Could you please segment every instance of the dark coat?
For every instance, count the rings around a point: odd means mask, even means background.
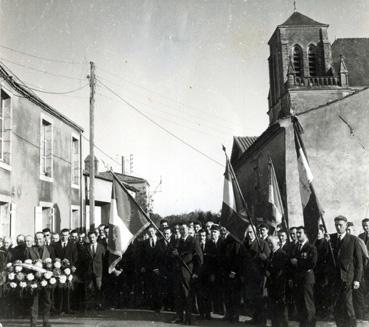
[[[8,252],[7,262],[13,262],[17,260],[19,260],[24,261],[26,256],[26,244],[20,244],[13,248],[11,248]]]
[[[219,279],[222,274],[222,266],[221,262],[222,258],[222,252],[221,240],[218,240],[216,244],[211,240],[206,241],[204,252],[201,248],[201,250],[203,253],[203,263],[201,273],[204,277],[214,275]]]
[[[43,247],[42,245],[42,254],[40,257],[39,251],[39,247],[37,246],[33,246],[29,248],[26,248],[25,260],[26,259],[31,259],[32,261],[42,259],[40,260],[44,260],[48,258],[55,259],[55,255],[54,251],[47,248],[48,247],[44,245]]]
[[[179,257],[177,261],[177,267],[181,272],[182,277],[188,280],[191,278],[191,274],[199,275],[201,266],[203,262],[203,255],[199,244],[197,240],[191,236],[187,236],[186,240],[180,239],[177,246],[178,255]],[[181,263],[183,262],[186,264],[187,268]]]
[[[316,247],[308,242],[306,242],[302,247],[300,251],[298,250],[298,246],[295,246],[292,255],[291,253],[291,258],[297,259],[297,266],[292,266],[292,270],[293,278],[297,284],[314,284],[315,282],[314,268],[315,268],[317,261],[317,252]]]
[[[287,274],[289,262],[289,257],[283,249],[279,249],[270,255],[267,265],[267,271],[269,274],[267,281],[267,288],[271,299],[276,300],[281,300],[281,301],[285,298],[286,292],[287,278]]]
[[[76,245],[74,242],[68,241],[68,242],[65,248],[62,247],[62,240],[58,242],[53,244],[53,246],[56,258],[58,258],[62,260],[64,259],[68,259],[71,265],[76,265],[78,258],[78,253]]]
[[[250,242],[249,240],[245,240],[244,244],[245,252],[243,263],[243,272],[246,281],[252,283],[252,281],[260,281],[264,279],[265,273],[266,263],[271,251],[267,243],[261,239],[259,239],[259,244],[256,238],[254,241]]]
[[[341,242],[340,242],[337,234],[331,235],[331,242],[337,266],[336,270],[338,278],[343,282],[350,284],[354,281],[362,281],[363,272],[362,251],[359,242],[358,238],[347,233],[346,234]]]
[[[103,264],[106,251],[103,245],[99,243],[97,243],[96,252],[95,254],[92,253],[91,248],[91,244],[86,244],[86,246],[85,251],[88,253],[86,254],[87,266],[86,277],[89,278],[93,277],[102,278],[103,274]]]
[[[163,276],[171,277],[173,275],[174,271],[175,262],[175,258],[172,253],[175,247],[176,243],[177,242],[173,239],[168,243],[163,239],[162,239],[158,241],[160,268],[159,266],[160,274]]]
[[[226,240],[222,240],[221,246],[222,258],[222,270],[225,276],[229,276],[231,272],[236,274],[235,278],[239,279],[241,277],[242,269],[242,258],[244,254],[243,248],[242,248],[241,244],[234,240],[231,236],[227,236]]]
[[[365,232],[360,234],[359,235],[358,237],[363,240],[367,248],[367,249],[369,253],[369,236],[367,236],[367,235]]]
[[[161,255],[160,248],[159,239],[156,240],[155,246],[152,247],[150,244],[150,239],[148,239],[143,242],[141,261],[141,266],[145,268],[146,271],[152,271],[160,268]]]

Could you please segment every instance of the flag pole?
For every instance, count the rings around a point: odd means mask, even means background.
[[[260,240],[256,230],[256,228],[252,220],[252,218],[248,210],[247,204],[244,197],[239,184],[232,166],[229,160],[229,158],[226,151],[226,147],[223,145],[222,147],[226,157],[226,160],[229,165],[230,170],[232,178],[235,181],[237,189],[241,198],[243,206],[245,210],[247,215],[249,218],[250,224],[255,235],[259,249],[261,249]]]
[[[171,245],[169,241],[167,240],[162,232],[153,221],[141,207],[140,207],[129,193],[127,189],[124,185],[118,178],[115,173],[111,170],[110,169],[110,173],[111,173],[113,177],[117,182],[127,193],[133,199],[137,205],[138,209],[139,209],[146,219],[157,231],[163,239],[168,245]],[[183,261],[183,259],[178,256],[179,260],[180,258],[181,263],[185,268],[191,275],[192,272],[189,268],[187,264]]]

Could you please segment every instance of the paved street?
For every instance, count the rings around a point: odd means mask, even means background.
[[[107,327],[130,326],[160,326],[181,326],[183,325],[173,324],[171,322],[174,318],[174,314],[169,312],[164,312],[160,314],[156,314],[151,311],[137,310],[113,310],[115,311],[96,312],[92,312],[85,315],[81,314],[75,315],[74,316],[68,315],[61,317],[51,319],[51,325],[54,327],[66,327],[73,326],[77,327],[81,326],[88,327]],[[250,318],[247,317],[241,317],[241,323],[235,324],[227,323],[221,320],[219,316],[215,316],[215,318],[210,321],[200,321],[195,318],[193,325],[198,326],[228,326],[241,325],[246,326],[242,322]],[[16,327],[29,326],[29,321],[25,319],[19,319],[15,320],[2,320],[1,322],[4,327]],[[322,327],[335,326],[335,323],[331,322],[319,322],[316,327]],[[360,327],[365,327],[369,326],[369,322],[361,322],[357,325]],[[291,327],[297,326],[297,322],[289,322]]]

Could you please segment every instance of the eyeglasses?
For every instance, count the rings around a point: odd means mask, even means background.
[[[47,234],[49,233],[43,235],[46,237],[47,237],[51,235],[52,234]]]

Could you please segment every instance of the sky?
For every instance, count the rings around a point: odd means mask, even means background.
[[[121,155],[128,157],[133,154],[133,174],[149,181],[153,195],[154,211],[164,216],[199,210],[219,211],[222,203],[223,179],[225,157],[221,147],[224,143],[230,156],[234,136],[258,136],[268,127],[267,98],[269,86],[267,60],[269,52],[268,41],[277,25],[283,23],[293,12],[293,0],[88,0],[0,0],[0,61],[8,67],[29,86],[49,93],[36,92],[41,98],[84,128],[85,136],[89,138],[89,91],[87,78],[90,60],[96,64],[97,85],[95,109],[95,144],[106,153],[96,150],[96,155],[100,160],[100,170],[111,167],[120,172]],[[297,11],[329,26],[329,40],[345,37],[369,37],[369,0],[296,0]],[[148,120],[117,97],[114,92],[152,120]],[[84,156],[88,155],[88,143],[84,140]]]

